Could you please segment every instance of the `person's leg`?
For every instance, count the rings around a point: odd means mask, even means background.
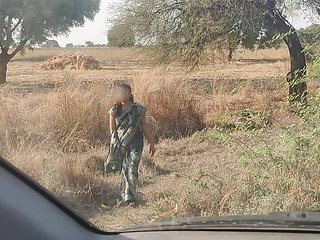
[[[129,201],[130,201],[132,197],[130,191],[128,176],[128,170],[129,166],[128,166],[130,161],[129,158],[129,154],[126,154],[126,155],[123,160],[122,168],[121,173],[121,186],[120,184],[121,195],[124,202]]]
[[[141,156],[141,151],[140,151],[136,149],[131,149],[126,155],[123,162],[121,174],[121,195],[123,199],[123,201],[128,203],[137,201],[136,200],[136,190],[138,183],[138,169]]]

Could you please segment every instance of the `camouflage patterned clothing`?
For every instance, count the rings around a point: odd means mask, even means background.
[[[140,126],[141,121],[145,115],[146,111],[146,108],[137,103],[134,103],[126,110],[116,115],[114,107],[108,112],[114,116],[115,116],[116,124],[116,130],[112,134],[108,158],[106,164],[106,171],[111,168],[112,171],[121,170],[121,195],[124,201],[136,201],[136,188],[138,184],[138,168],[142,153],[143,147],[143,135]],[[125,147],[127,151],[123,157],[121,153],[121,146]]]

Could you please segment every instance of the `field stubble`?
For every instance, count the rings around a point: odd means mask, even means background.
[[[7,85],[0,88],[0,144],[1,154],[69,204],[79,212],[83,213],[102,229],[113,230],[126,226],[170,219],[181,216],[200,216],[261,213],[319,207],[319,163],[314,145],[306,145],[304,141],[314,143],[317,139],[311,138],[305,125],[299,125],[302,120],[286,111],[286,83],[284,79],[289,66],[285,50],[265,50],[254,53],[243,53],[232,63],[218,62],[214,65],[201,66],[196,72],[186,73],[181,67],[155,68],[138,50],[120,49],[85,49],[67,50],[69,54],[79,53],[93,56],[100,61],[101,71],[72,70],[46,71],[40,69],[41,62],[53,56],[63,53],[64,49],[38,50],[23,57],[16,58],[10,65]],[[127,208],[120,205],[118,191],[118,176],[102,176],[102,163],[106,156],[109,136],[107,129],[107,110],[112,106],[114,86],[123,82],[133,84],[135,99],[148,107],[148,121],[152,124],[157,143],[158,154],[152,159],[144,154],[140,169],[140,205],[136,208]],[[300,152],[298,146],[307,148],[309,155]],[[305,136],[296,136],[300,129],[304,129]],[[311,82],[312,89],[317,88],[317,82]],[[288,130],[287,126],[295,126]]]

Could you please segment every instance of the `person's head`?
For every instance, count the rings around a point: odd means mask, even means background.
[[[127,84],[122,84],[117,87],[116,95],[116,99],[118,103],[129,102],[134,102],[134,98],[133,98],[131,86]]]

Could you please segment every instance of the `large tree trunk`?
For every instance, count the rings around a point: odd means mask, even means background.
[[[13,57],[19,52],[20,52],[28,41],[28,39],[23,39],[19,44],[9,55],[9,52],[8,54],[10,45],[3,46],[1,47],[0,60],[0,85],[6,83],[7,69],[8,64]]]
[[[291,66],[290,71],[287,75],[287,80],[289,84],[289,103],[299,103],[306,104],[307,100],[307,95],[306,72],[306,61],[304,52],[296,31],[292,25],[283,17],[279,11],[274,9],[271,13],[266,16],[269,21],[273,24],[280,34],[283,34],[285,42],[288,48],[290,55],[290,64]]]
[[[0,57],[0,85],[6,83],[7,69],[7,67],[9,60],[8,56],[1,54]]]
[[[285,34],[284,40],[288,47],[290,55],[290,63],[291,67],[290,71],[287,75],[287,80],[289,84],[289,100],[291,103],[296,102],[303,103],[305,104],[307,100],[306,68],[306,61],[304,52],[296,31],[285,19],[279,12],[275,14],[275,18],[276,18],[274,23],[276,27],[280,33]]]

